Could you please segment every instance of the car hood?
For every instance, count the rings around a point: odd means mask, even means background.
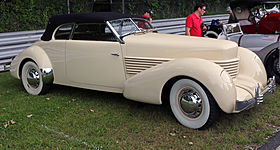
[[[238,46],[236,43],[229,41],[198,37],[194,37],[179,35],[170,34],[148,33],[140,33],[124,37],[125,45],[125,55],[128,57],[142,57],[165,58],[171,58],[169,59],[178,58],[182,58],[193,57],[211,60],[225,60],[232,59],[237,57]]]

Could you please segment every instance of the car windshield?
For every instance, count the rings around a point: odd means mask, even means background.
[[[124,18],[126,19],[121,19],[109,21],[109,22],[116,32],[122,37],[127,35],[132,34],[138,31],[141,31],[138,27],[133,21],[133,20],[129,18]]]

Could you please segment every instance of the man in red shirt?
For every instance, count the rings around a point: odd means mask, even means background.
[[[202,18],[201,16],[205,13],[206,9],[206,5],[201,3],[199,4],[197,4],[194,9],[194,12],[186,18],[186,35],[189,36],[196,36],[200,37],[202,36],[201,25],[203,21],[202,22]],[[203,28],[204,32],[207,29],[205,25]]]
[[[145,11],[145,15],[144,13],[141,17],[145,19],[151,24],[152,23],[152,19],[153,13],[151,9],[149,9]],[[148,29],[150,27],[147,23],[143,22],[138,22],[138,27],[142,29]]]

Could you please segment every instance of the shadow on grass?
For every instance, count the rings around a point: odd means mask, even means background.
[[[116,107],[129,108],[130,111],[134,113],[143,113],[142,116],[145,116],[150,114],[157,115],[161,115],[161,119],[168,120],[166,119],[171,119],[179,124],[179,123],[175,118],[169,106],[169,104],[159,105],[148,104],[126,99],[122,94],[106,92],[91,90],[73,87],[67,86],[57,85],[53,85],[50,94],[62,96],[67,96],[80,98],[79,99],[84,102],[95,101],[102,104],[107,105],[115,105]],[[235,130],[240,130],[247,129],[248,122],[254,122],[256,115],[258,112],[259,107],[255,107],[255,108],[235,114],[227,114],[221,111],[218,119],[215,123],[211,128],[211,130],[216,129],[214,130],[225,131],[230,129]],[[254,128],[254,123],[250,123],[253,124],[252,128]],[[152,121],[154,120],[149,120]]]
[[[94,101],[102,106],[107,105],[112,105],[116,107],[117,108],[126,108],[130,110],[131,112],[139,114],[139,113],[143,113],[143,116],[150,114],[156,115],[173,116],[173,115],[169,106],[169,104],[156,105],[139,102],[127,99],[121,94],[119,93],[115,93],[99,91],[73,87],[60,85],[53,85],[49,93],[55,96],[63,96],[76,98],[80,100],[85,103]]]

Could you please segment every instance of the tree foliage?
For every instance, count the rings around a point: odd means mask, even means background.
[[[0,32],[22,31],[29,30],[33,30],[44,29],[47,23],[49,17],[60,14],[67,14],[67,5],[66,0],[2,0],[0,3]],[[153,19],[173,18],[180,17],[185,17],[191,13],[192,13],[195,3],[200,1],[180,0],[125,0],[125,13],[128,13],[136,15],[142,15],[147,8],[153,9],[154,15]],[[70,5],[71,13],[80,12],[90,12],[92,5],[92,0],[70,0]],[[225,9],[229,2],[229,0],[204,0],[205,4],[207,4],[207,13],[225,12]],[[113,11],[122,12],[122,7],[121,0],[113,0]]]

